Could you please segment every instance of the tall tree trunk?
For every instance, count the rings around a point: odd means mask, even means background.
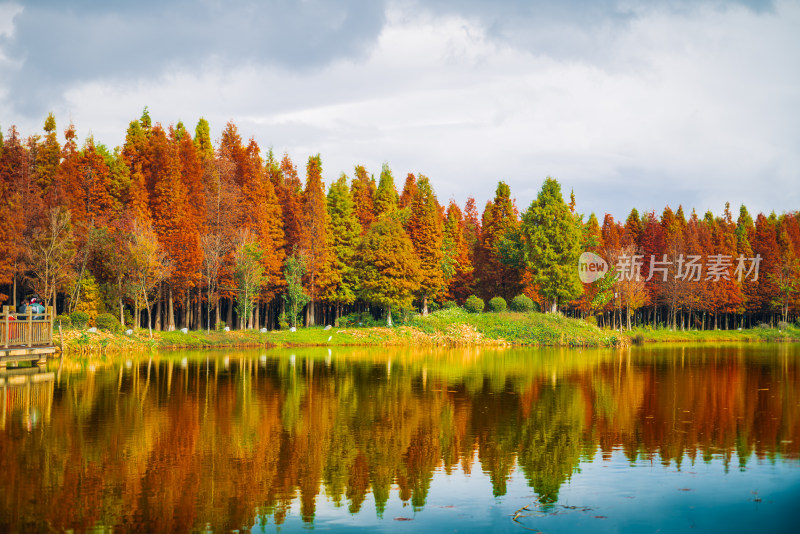
[[[226,319],[226,324],[229,328],[233,329],[234,325],[233,324],[233,298],[228,298],[230,299],[226,299],[227,308]]]
[[[167,327],[167,331],[171,332],[175,330],[175,317],[174,312],[173,293],[171,283],[168,290],[167,315],[168,322]]]
[[[391,312],[391,305],[386,308],[387,320],[386,325],[387,327],[391,327],[393,326]]]
[[[193,314],[194,320],[193,330],[202,330],[203,327],[202,322],[202,306],[201,299],[202,295],[199,287],[197,291],[197,296],[195,304],[195,313]]]
[[[315,303],[313,298],[308,304],[306,311],[306,326],[310,327],[315,325]]]
[[[428,314],[427,293],[423,293],[422,310],[422,316],[428,316]]]
[[[156,310],[155,327],[156,331],[161,331],[162,327],[162,283],[158,283],[158,290],[156,298]]]

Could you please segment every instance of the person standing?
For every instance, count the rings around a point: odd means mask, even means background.
[[[30,302],[31,313],[40,314],[44,314],[45,310],[44,306],[41,304],[37,298],[32,298]],[[37,320],[43,320],[45,315],[37,315],[32,319]]]

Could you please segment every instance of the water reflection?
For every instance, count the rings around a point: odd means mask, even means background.
[[[1,376],[2,410],[0,421],[0,531],[90,529],[101,525],[133,530],[240,529],[260,523],[283,524],[293,506],[306,523],[313,523],[320,494],[350,512],[382,515],[392,494],[417,511],[424,509],[435,474],[479,470],[490,478],[493,496],[504,496],[511,474],[519,470],[545,507],[556,502],[563,484],[585,463],[621,450],[632,463],[644,458],[679,468],[684,461],[721,461],[727,469],[742,469],[755,457],[796,463],[800,457],[800,380],[796,345],[646,348],[621,351],[525,350],[420,352],[355,349],[321,349],[278,352],[172,353],[68,364],[56,375],[48,370],[38,378]],[[362,510],[368,495],[375,506]]]

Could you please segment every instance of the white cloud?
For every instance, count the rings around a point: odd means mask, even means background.
[[[752,211],[797,209],[800,178],[799,132],[796,123],[800,83],[794,65],[799,47],[800,5],[783,1],[773,11],[758,13],[734,6],[726,10],[703,8],[684,13],[644,10],[623,26],[602,28],[603,58],[566,59],[497,39],[475,18],[405,11],[397,3],[387,14],[386,24],[367,55],[339,60],[312,71],[251,63],[236,66],[209,59],[199,72],[178,69],[157,79],[122,82],[93,79],[71,86],[56,114],[62,123],[71,118],[82,132],[90,128],[101,142],[122,144],[126,127],[148,105],[153,119],[171,123],[182,119],[190,128],[201,114],[210,120],[213,132],[220,132],[229,118],[235,121],[244,137],[254,136],[261,146],[287,150],[301,168],[310,154],[321,153],[327,183],[360,162],[377,174],[383,161],[390,163],[399,186],[407,172],[422,172],[431,178],[442,203],[452,196],[461,202],[471,193],[481,205],[492,196],[498,179],[508,182],[522,209],[529,204],[547,174],[559,178],[567,191],[574,186],[580,209],[623,216],[632,208],[661,210],[666,203],[720,211],[725,201],[746,202]],[[592,42],[598,36],[577,35],[573,26],[560,37]],[[19,123],[23,132],[38,130],[43,116],[34,125]]]

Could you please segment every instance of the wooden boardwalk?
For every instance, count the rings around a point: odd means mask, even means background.
[[[23,314],[14,313],[11,307],[3,306],[0,316],[0,369],[5,368],[8,364],[23,361],[34,361],[40,364],[45,364],[48,356],[56,352],[56,348],[53,343],[53,332],[54,312],[53,307],[47,307],[44,313],[34,313],[30,312]]]

